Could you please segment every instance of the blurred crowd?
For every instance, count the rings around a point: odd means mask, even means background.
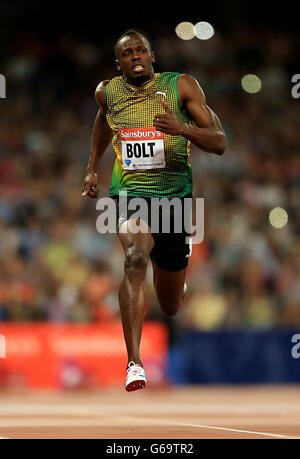
[[[252,28],[241,24],[226,32],[218,32],[209,40],[180,40],[172,29],[158,24],[150,37],[156,54],[155,71],[177,71],[194,75],[204,89],[208,105],[219,115],[228,139],[228,148],[222,157],[202,152],[192,146],[191,159],[193,168],[195,197],[205,197],[205,237],[202,244],[194,245],[187,276],[188,291],[185,304],[177,317],[172,319],[177,326],[201,330],[248,328],[300,327],[300,141],[299,132],[300,102],[291,96],[291,75],[297,72],[295,62],[300,50],[300,38],[287,35],[269,27]],[[116,235],[99,235],[96,230],[96,201],[81,198],[81,189],[89,156],[92,127],[98,109],[93,94],[99,81],[117,75],[113,53],[114,39],[109,37],[100,43],[63,33],[53,40],[47,40],[32,30],[20,34],[6,51],[2,72],[7,78],[7,99],[0,99],[0,321],[49,321],[98,322],[119,320],[118,289],[123,270],[123,253]],[[101,196],[107,196],[114,159],[114,151],[109,147],[100,165]],[[150,265],[147,276],[147,319],[164,320],[156,302],[152,284],[152,274]],[[250,73],[258,75],[262,82],[262,90],[256,94],[248,94],[241,87],[241,76]],[[278,205],[288,212],[288,224],[280,229],[273,228],[268,219],[270,210]]]

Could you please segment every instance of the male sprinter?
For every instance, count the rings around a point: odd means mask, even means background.
[[[182,198],[192,195],[192,175],[189,160],[190,141],[205,152],[222,155],[226,147],[226,138],[218,117],[207,105],[204,93],[198,83],[192,76],[173,72],[155,73],[153,69],[155,57],[148,40],[139,32],[130,29],[120,37],[115,45],[116,65],[122,75],[98,84],[95,95],[99,108],[93,128],[91,151],[82,196],[98,197],[98,164],[111,140],[117,156],[114,166],[109,194],[118,201],[119,192],[126,190],[128,201],[134,197],[146,198],[148,202],[153,198]],[[126,220],[119,208],[118,217],[118,235],[125,253],[124,277],[119,290],[119,303],[128,357],[127,373],[125,387],[128,392],[145,387],[146,378],[139,350],[144,317],[144,281],[149,257],[153,266],[153,280],[158,302],[163,312],[168,316],[174,315],[182,305],[185,287],[185,273],[188,262],[189,246],[186,242],[186,234],[165,234],[151,233],[151,223],[138,219],[131,219],[129,209]],[[140,225],[141,231],[135,232],[132,225]]]

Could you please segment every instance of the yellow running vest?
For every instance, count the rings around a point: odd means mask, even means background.
[[[113,132],[112,144],[117,156],[115,161],[109,193],[113,196],[118,195],[121,190],[126,190],[128,196],[155,197],[182,197],[192,192],[192,172],[189,160],[190,142],[182,136],[172,136],[157,131],[153,126],[153,119],[156,114],[165,113],[162,104],[162,98],[179,119],[187,124],[190,120],[187,115],[180,107],[177,92],[177,79],[180,73],[167,72],[155,74],[154,78],[141,87],[136,87],[125,82],[123,77],[114,77],[105,88],[106,102],[106,117],[109,125]]]

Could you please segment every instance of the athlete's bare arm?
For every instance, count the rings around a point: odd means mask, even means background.
[[[82,194],[83,197],[89,196],[93,198],[97,198],[99,189],[98,188],[98,177],[97,172],[99,163],[112,138],[112,132],[106,120],[105,105],[105,86],[108,84],[109,80],[105,80],[99,84],[95,92],[95,98],[99,106],[99,109],[94,122],[92,135],[91,150],[89,161],[87,168],[87,172],[84,183]]]
[[[181,122],[163,100],[163,106],[166,113],[156,115],[154,121],[154,125],[156,129],[171,135],[182,135],[204,151],[221,155],[225,150],[227,143],[225,134],[219,119],[213,111],[206,103],[206,99],[203,91],[198,82],[190,75],[183,74],[179,76],[177,86],[179,102],[182,108],[187,111],[193,123],[189,124]]]

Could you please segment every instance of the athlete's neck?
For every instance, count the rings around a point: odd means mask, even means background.
[[[143,86],[153,79],[155,76],[154,70],[153,70],[147,75],[143,75],[140,77],[139,77],[132,79],[129,77],[125,75],[124,76],[125,82],[129,84],[137,87],[141,87]]]

